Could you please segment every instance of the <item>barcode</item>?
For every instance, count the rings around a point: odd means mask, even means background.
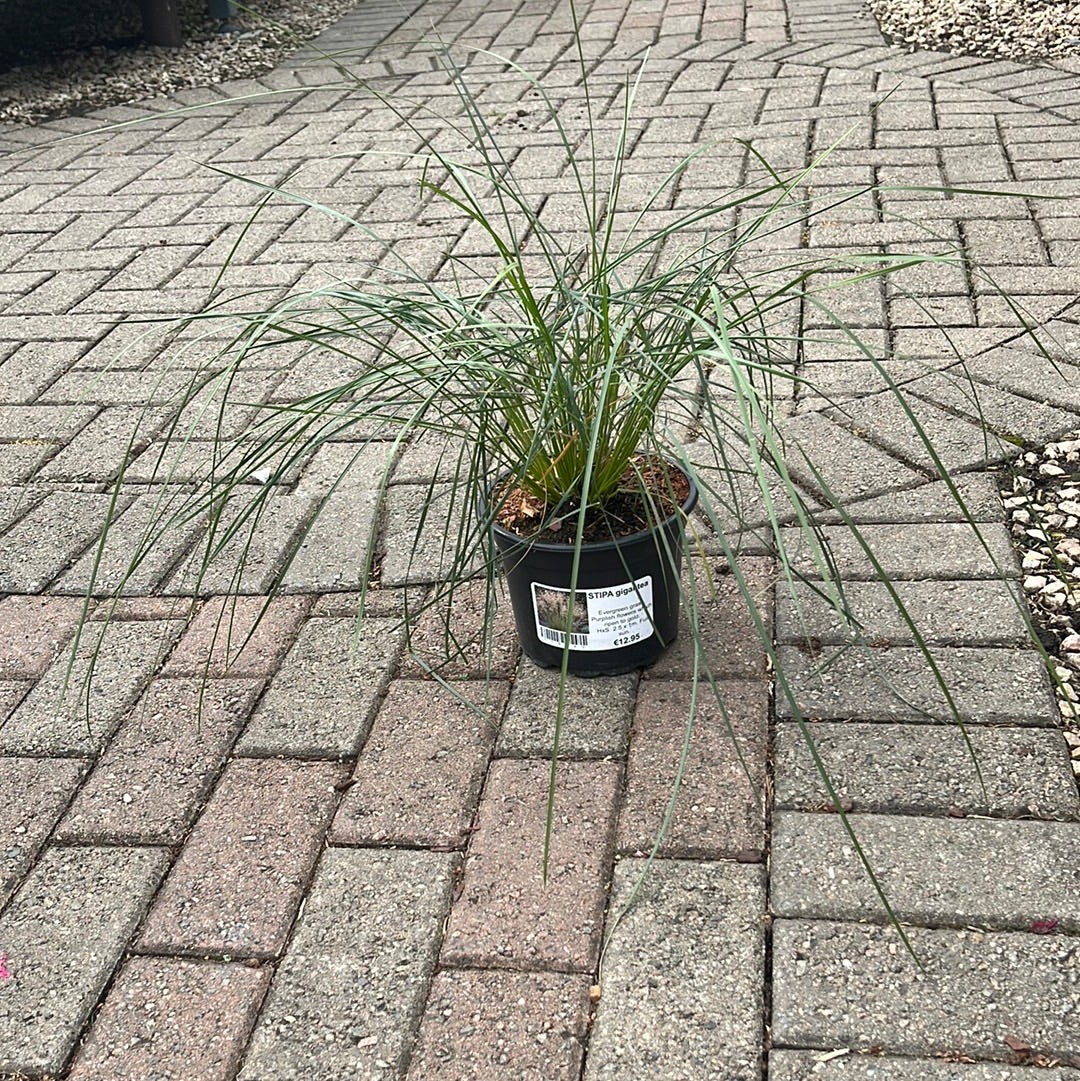
[[[564,632],[539,624],[538,626],[540,637],[550,642],[560,646],[564,644],[566,636]],[[576,647],[586,647],[588,644],[588,634],[570,633],[569,638],[571,648]]]

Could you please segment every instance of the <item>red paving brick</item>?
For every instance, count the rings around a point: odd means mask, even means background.
[[[467,837],[491,748],[508,695],[506,683],[460,682],[453,689],[475,705],[459,701],[448,689],[433,681],[396,681],[391,684],[353,774],[353,783],[335,818],[331,836],[336,844],[397,843],[418,846],[463,845]]]
[[[204,682],[197,679],[159,679],[152,683],[118,730],[57,832],[62,840],[177,844],[185,835],[226,760],[227,754],[247,719],[263,681],[256,679],[223,679]]]
[[[64,810],[80,778],[90,765],[89,760],[16,757],[0,757],[0,792],[16,797],[0,799],[0,907],[4,903],[27,870]]]
[[[69,1077],[70,1081],[145,1081],[152,1078],[190,1079],[196,1081],[231,1081],[272,975],[267,967],[252,968],[238,963],[195,962],[173,958],[135,957],[127,962],[117,978],[80,1051]]]
[[[767,736],[769,689],[765,682],[725,682],[717,684],[730,722],[730,729],[709,685],[699,684],[694,728],[674,817],[660,852],[666,855],[718,857],[764,847],[763,787]],[[675,780],[691,703],[692,682],[644,682],[639,691],[631,735],[625,802],[619,821],[617,844],[620,851],[648,852],[660,830]]]
[[[451,615],[448,622],[444,601],[427,609],[417,617],[410,634],[409,652],[402,664],[401,675],[407,678],[424,678],[432,668],[444,679],[506,678],[512,674],[520,652],[508,596],[501,592],[491,627],[491,648],[489,653],[484,643],[485,617],[485,582],[477,581],[455,590],[451,605]]]
[[[238,597],[235,602],[218,599],[208,601],[199,612],[161,670],[164,675],[259,677],[272,673],[288,649],[310,606],[310,600],[302,597],[277,598],[271,601],[252,635],[252,628],[266,604],[266,597]]]
[[[53,598],[22,596],[9,596],[0,600],[0,680],[15,681],[33,679],[41,675],[57,657],[63,645],[73,635],[84,604],[80,598]]]
[[[697,622],[702,649],[714,679],[764,679],[767,674],[767,655],[738,582],[728,571],[723,559],[692,560],[691,565],[695,568]],[[679,637],[673,645],[645,674],[646,679],[692,680],[694,659],[693,639],[688,630],[688,621],[691,604],[686,599],[680,614]],[[767,631],[771,632],[773,624],[773,567],[771,559],[747,558],[738,561],[745,583]]]
[[[333,786],[345,776],[342,767],[327,763],[245,759],[230,763],[161,891],[137,945],[142,952],[278,957],[300,900],[310,881],[337,795]]]
[[[590,976],[543,972],[529,973],[489,970],[446,970],[435,975],[410,1065],[407,1081],[496,1081],[511,1077],[518,1081],[577,1081],[580,1073],[589,1013]]]
[[[541,878],[549,767],[545,761],[501,759],[492,764],[480,805],[478,827],[469,845],[461,891],[452,908],[441,959],[443,964],[536,970],[589,971],[595,966],[599,949],[607,886],[611,874],[612,844],[620,766],[608,761],[560,763],[556,792],[555,821],[547,883]]]

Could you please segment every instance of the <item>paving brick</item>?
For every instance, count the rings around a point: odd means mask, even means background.
[[[644,675],[645,680],[664,679],[688,680],[694,676],[695,637],[690,630],[692,620],[697,626],[696,640],[701,651],[698,670],[703,673],[708,670],[715,679],[744,679],[763,678],[766,673],[767,656],[751,613],[751,603],[765,628],[771,629],[773,619],[772,564],[770,560],[749,556],[738,558],[738,569],[743,583],[732,573],[724,560],[696,555],[688,562],[696,575],[693,587],[686,579],[677,640]]]
[[[221,519],[212,539],[207,533],[198,539],[189,558],[182,561],[175,572],[162,588],[167,592],[208,596],[236,593],[265,595],[277,589],[291,554],[313,514],[317,500],[310,496],[290,494],[276,489],[267,496],[256,517]],[[208,560],[208,545],[213,549]]]
[[[442,970],[433,979],[427,1005],[409,1068],[408,1081],[471,1081],[508,1076],[538,1078],[548,1081],[579,1081],[589,1015],[588,991],[591,977],[549,973],[518,973],[502,971]]]
[[[561,762],[556,781],[553,831],[547,881],[543,881],[543,850],[550,766],[547,762],[502,759],[491,766],[479,810],[478,825],[469,846],[460,893],[452,909],[441,957],[443,965],[495,967],[528,970],[589,971],[595,966],[600,943],[606,886],[610,873],[619,767],[611,762]]]
[[[330,848],[324,853],[289,948],[280,965],[250,1044],[240,1077],[260,1081],[332,1081],[344,1077],[402,1076],[436,960],[440,930],[449,904],[454,856],[442,853]]]
[[[397,620],[370,618],[358,627],[354,618],[320,618],[307,621],[273,678],[272,683],[238,745],[238,752],[247,755],[295,755],[344,758],[356,755],[368,733],[374,712],[391,676],[402,636]]]
[[[482,552],[474,552],[464,563],[463,569],[455,566],[458,557],[457,546],[464,542],[471,544],[475,541],[475,522],[468,519],[461,505],[464,494],[451,486],[440,485],[431,490],[428,485],[394,485],[388,493],[384,540],[385,553],[381,566],[382,581],[391,586],[440,582],[452,574],[458,577],[474,572],[479,568]]]
[[[161,489],[154,493],[136,496],[108,525],[108,533],[103,547],[96,541],[75,564],[53,587],[54,592],[85,596],[92,586],[93,596],[109,596],[121,592],[126,596],[146,595],[158,586],[184,552],[192,546],[201,526],[199,521],[168,523],[182,496],[179,492]]]
[[[952,723],[956,719],[942,688],[920,649],[911,647],[880,649],[850,648],[833,658],[828,649],[817,655],[803,647],[784,647],[778,650],[779,667],[801,713],[806,718]],[[1033,650],[984,649],[936,646],[931,651],[961,719],[974,724],[1057,725],[1056,708],[1050,701],[1048,680],[1039,655]],[[777,689],[777,715],[783,719],[795,716],[786,692]]]
[[[773,925],[773,1046],[827,1049],[878,1046],[890,1054],[1004,1059],[1010,1052],[1005,1037],[1023,1040],[1039,1053],[1067,1058],[1076,1052],[1075,939],[1069,936],[908,928],[906,932],[922,966],[910,956],[893,928],[821,921],[777,920]]]
[[[1080,873],[1074,856],[1080,835],[1079,823],[1063,823],[859,814],[849,817],[859,843],[899,920],[933,926],[965,926],[1025,930],[1040,916],[1056,918],[1062,931],[1075,933],[1080,924]],[[770,903],[777,916],[882,922],[888,916],[838,815],[782,811],[774,815],[770,865]],[[1008,853],[1007,866],[1002,866],[1002,853]]]
[[[319,854],[336,799],[335,784],[343,778],[342,770],[332,764],[265,760],[236,760],[228,766],[158,896],[136,945],[142,952],[240,956],[272,958],[279,956]]]
[[[957,494],[943,481],[931,482],[915,488],[873,497],[844,505],[844,513],[858,524],[925,523],[935,524],[967,521],[969,516],[975,522],[1000,524],[1002,520],[1002,504],[996,481],[992,474],[976,473],[959,475],[951,479]],[[822,523],[840,521],[839,512],[829,510],[821,513],[818,519]]]
[[[240,597],[218,598],[205,603],[162,669],[162,674],[170,676],[190,675],[211,678],[224,676],[243,677],[266,677],[275,671],[303,620],[309,605],[303,598]]]
[[[463,846],[469,832],[494,739],[509,691],[505,684],[459,683],[451,690],[431,681],[397,681],[391,683],[353,772],[352,785],[338,811],[330,836],[335,844],[402,844],[412,846]]]
[[[82,602],[73,598],[10,596],[0,599],[0,680],[28,680],[40,676],[58,657],[62,646],[73,634],[82,610]]]
[[[0,908],[4,905],[14,892],[61,816],[80,780],[89,768],[89,762],[81,759],[53,759],[0,757],[0,790],[19,795],[0,804]]]
[[[814,722],[808,729],[837,794],[859,811],[889,813],[941,815],[956,809],[968,814],[1080,820],[1080,803],[1062,735],[1053,729],[1011,728],[968,726],[965,733],[958,726],[846,722]],[[810,810],[831,806],[831,799],[810,753],[804,734],[794,721],[777,724],[774,774],[775,804],[778,808]]]
[[[657,861],[646,871],[645,860],[625,860],[616,865],[610,938],[602,971],[602,995],[596,1013],[585,1074],[586,1081],[613,1079],[723,1077],[732,1081],[755,1081],[760,1075],[763,991],[759,975],[764,959],[765,882],[761,866],[716,862]],[[645,877],[636,901],[632,895],[644,871]]]
[[[105,987],[169,862],[165,850],[150,848],[50,848],[40,860],[0,920],[0,942],[4,943],[10,977],[0,989],[0,1072],[55,1075],[61,1071],[100,994]]]
[[[194,679],[159,679],[152,683],[128,718],[121,725],[57,831],[58,839],[86,843],[143,843],[175,845],[182,841],[223,766],[231,745],[244,724],[262,684],[261,680],[222,679],[205,682]]]
[[[1007,530],[1000,522],[980,524],[978,534],[969,523],[924,523],[872,524],[859,527],[859,533],[885,573],[893,579],[916,579],[943,580],[1013,576],[1017,574],[1016,559]],[[876,578],[878,574],[855,535],[846,526],[826,526],[820,532],[836,567],[836,573],[845,580]],[[810,578],[822,578],[814,547],[798,529],[783,530],[782,539],[792,567]]]
[[[333,443],[321,447],[304,473],[296,494],[319,496],[318,513],[301,539],[284,576],[286,589],[322,592],[360,588],[365,579],[374,541],[373,531],[380,502],[378,488],[380,480],[391,464],[392,444],[365,444]]]
[[[19,703],[25,696],[31,688],[32,684],[28,681],[24,682],[18,681],[0,680],[0,726],[5,722]]]
[[[0,593],[39,593],[92,543],[107,520],[112,497],[105,494],[69,492],[56,492],[20,519],[16,525],[0,538]]]
[[[631,675],[582,679],[568,678],[564,690],[564,711],[559,738],[559,757],[564,758],[620,758],[625,755],[639,676]],[[542,757],[553,753],[560,675],[556,670],[541,669],[524,658],[517,667],[505,716],[499,731],[496,754],[507,757]]]
[[[1031,398],[1073,411],[1080,409],[1080,388],[1077,384],[1075,369],[1071,366],[1052,361],[1034,352],[1002,346],[973,358],[967,362],[968,373],[975,379],[1022,396]]]
[[[408,636],[408,652],[402,663],[401,674],[407,678],[422,678],[430,675],[432,670],[442,679],[506,678],[512,674],[521,653],[508,596],[498,583],[494,587],[493,608],[488,610],[485,581],[473,581],[455,588],[452,595],[429,602],[424,611],[416,615]]]
[[[708,684],[699,684],[685,767],[672,820],[659,851],[661,855],[715,858],[764,848],[764,787],[769,698],[767,683],[720,682],[716,686],[722,709]],[[627,770],[626,799],[618,822],[617,849],[642,854],[650,852],[659,835],[675,786],[695,689],[690,682],[643,683],[635,710]]]
[[[183,626],[180,620],[150,620],[110,625],[89,625],[78,648],[77,657],[69,675],[69,655],[62,654],[50,667],[0,730],[0,754],[79,755],[94,751],[107,741],[179,636]]]
[[[936,404],[906,396],[903,401],[891,389],[861,398],[855,404],[827,409],[826,414],[838,423],[857,427],[860,434],[931,476],[941,476],[943,469],[950,475],[972,469],[980,469],[1015,455],[1015,445],[998,439],[990,432],[944,410]],[[932,450],[926,446],[926,439],[930,442]]]
[[[938,1059],[889,1057],[852,1050],[837,1057],[831,1052],[818,1052],[775,1050],[769,1054],[769,1081],[882,1081],[887,1078],[891,1081],[1031,1081],[1031,1066],[1009,1066],[1002,1062],[963,1063]],[[1073,1081],[1075,1073],[1067,1068],[1040,1069],[1038,1081]]]
[[[882,582],[852,582],[844,586],[843,594],[828,599],[821,588],[802,584],[778,585],[777,639],[784,642],[815,640],[828,645],[858,640],[912,645],[916,639],[904,613],[927,643],[999,646],[1022,646],[1031,641],[1024,602],[1013,584],[1001,581],[970,581],[896,582],[897,601]]]
[[[152,1077],[198,1077],[207,1081],[232,1081],[259,1006],[270,981],[270,970],[233,963],[194,962],[168,958],[134,957],[124,965],[78,1053],[69,1077],[77,1081],[137,1081]]]
[[[162,408],[141,408],[118,406],[104,408],[83,428],[64,447],[38,474],[38,480],[101,483],[114,479],[128,460],[140,452],[160,430],[168,418],[168,412]]]

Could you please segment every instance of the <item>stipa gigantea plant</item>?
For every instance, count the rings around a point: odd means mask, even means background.
[[[270,351],[334,360],[348,373],[286,403],[264,407],[236,439],[215,438],[211,469],[179,504],[165,504],[117,584],[119,592],[165,535],[196,523],[206,526],[193,563],[193,593],[242,592],[252,541],[281,488],[319,450],[348,439],[351,449],[315,514],[348,484],[351,468],[370,468],[363,450],[377,444],[396,450],[422,437],[446,441],[446,484],[431,482],[415,523],[414,555],[429,527],[445,521],[441,575],[425,605],[447,608],[464,583],[482,581],[491,607],[500,579],[491,533],[512,503],[527,510],[522,546],[554,537],[566,544],[571,564],[566,592],[542,597],[551,626],[564,628],[550,770],[545,867],[553,824],[555,783],[574,635],[583,633],[578,594],[589,539],[616,535],[612,502],[631,499],[641,528],[674,520],[675,533],[655,532],[657,554],[677,571],[684,541],[724,557],[769,659],[780,693],[802,726],[830,798],[841,807],[773,641],[771,623],[741,568],[740,526],[754,520],[776,556],[780,582],[789,589],[807,583],[860,633],[805,483],[813,486],[873,564],[940,686],[947,711],[962,716],[929,646],[859,527],[830,487],[828,462],[818,462],[785,432],[783,409],[795,386],[812,393],[795,364],[812,334],[801,329],[805,310],[825,315],[823,326],[853,342],[898,401],[961,508],[964,503],[899,383],[829,302],[838,291],[919,267],[965,259],[957,251],[808,257],[770,253],[770,240],[871,189],[808,206],[804,193],[828,151],[807,167],[784,175],[746,147],[756,179],[703,206],[673,210],[674,195],[712,148],[704,147],[672,165],[642,193],[633,167],[634,111],[641,70],[623,87],[613,125],[596,105],[595,82],[579,49],[581,131],[571,130],[562,101],[515,65],[480,53],[472,61],[525,81],[533,105],[559,146],[576,212],[569,235],[546,217],[538,187],[516,173],[512,153],[470,84],[470,71],[442,53],[458,101],[454,115],[433,117],[390,95],[379,98],[421,142],[419,190],[427,205],[457,217],[480,241],[480,263],[451,258],[434,277],[358,217],[291,192],[287,186],[229,175],[260,190],[267,204],[290,200],[346,226],[375,246],[379,269],[359,267],[351,278],[267,302],[258,292],[216,301],[180,324],[213,358],[193,374],[184,407],[207,393],[222,426],[248,366]],[[690,573],[678,584],[690,647],[692,693],[672,795],[651,855],[659,853],[676,808],[701,698],[708,696],[727,717],[700,613],[710,588]],[[690,479],[700,499],[693,517],[681,512],[671,474],[659,462]],[[378,517],[372,514],[360,614],[376,565]],[[810,570],[790,557],[787,526],[802,536]],[[286,583],[296,541],[268,585],[270,595]],[[177,420],[165,444],[183,449],[192,429]],[[373,486],[384,494],[392,474],[392,452]],[[163,449],[159,465],[167,478],[171,460]]]

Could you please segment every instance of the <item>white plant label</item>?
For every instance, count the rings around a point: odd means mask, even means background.
[[[654,630],[653,581],[651,576],[645,576],[633,582],[590,590],[575,590],[572,602],[570,590],[534,582],[531,587],[537,634],[540,640],[559,648],[564,647],[570,604],[573,609],[570,624],[569,648],[573,650],[592,651],[613,649],[631,645],[650,637]]]

